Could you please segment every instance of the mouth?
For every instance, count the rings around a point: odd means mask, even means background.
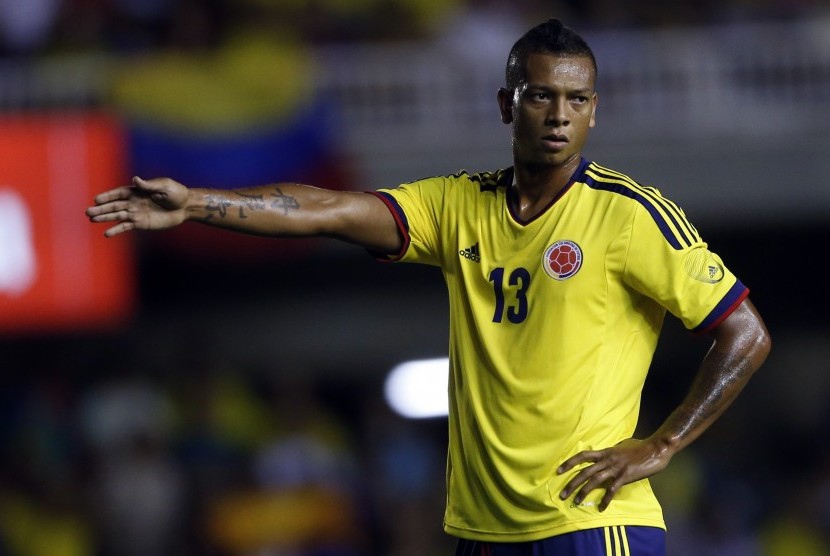
[[[542,137],[542,141],[545,146],[553,150],[560,150],[566,146],[569,141],[568,140],[567,136],[559,134],[550,134]]]

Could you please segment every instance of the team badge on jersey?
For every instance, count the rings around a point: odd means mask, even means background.
[[[542,258],[542,265],[546,273],[551,277],[557,280],[564,280],[573,276],[580,270],[583,260],[583,254],[580,247],[574,242],[569,240],[558,240],[546,249]]]

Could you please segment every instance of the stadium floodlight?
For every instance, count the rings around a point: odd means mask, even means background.
[[[392,369],[386,379],[384,387],[385,398],[390,407],[398,414],[406,418],[417,419],[440,417],[447,416],[448,412],[447,392],[449,365],[448,358],[436,358],[432,359],[410,361],[399,364]]]

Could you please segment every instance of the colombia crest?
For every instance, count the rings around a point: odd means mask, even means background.
[[[581,269],[583,258],[583,254],[581,249],[575,242],[568,240],[559,240],[548,247],[545,251],[542,258],[542,265],[546,273],[553,278],[557,280],[565,280],[575,275]]]

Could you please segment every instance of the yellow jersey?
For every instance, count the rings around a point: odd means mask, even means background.
[[[681,210],[652,187],[644,187],[625,175],[583,160],[567,186],[538,217],[523,222],[511,211],[513,168],[493,172],[435,177],[375,192],[391,209],[405,240],[401,252],[389,259],[440,266],[449,291],[450,311],[449,443],[446,480],[448,491],[444,531],[462,538],[503,542],[530,541],[588,528],[624,525],[665,527],[661,510],[647,479],[624,486],[604,513],[597,510],[603,491],[595,491],[577,506],[572,497],[561,501],[558,494],[579,468],[560,476],[555,471],[563,461],[581,451],[608,448],[635,434],[642,390],[667,309],[693,331],[705,331],[717,325],[746,297],[748,290],[707,247]]]

